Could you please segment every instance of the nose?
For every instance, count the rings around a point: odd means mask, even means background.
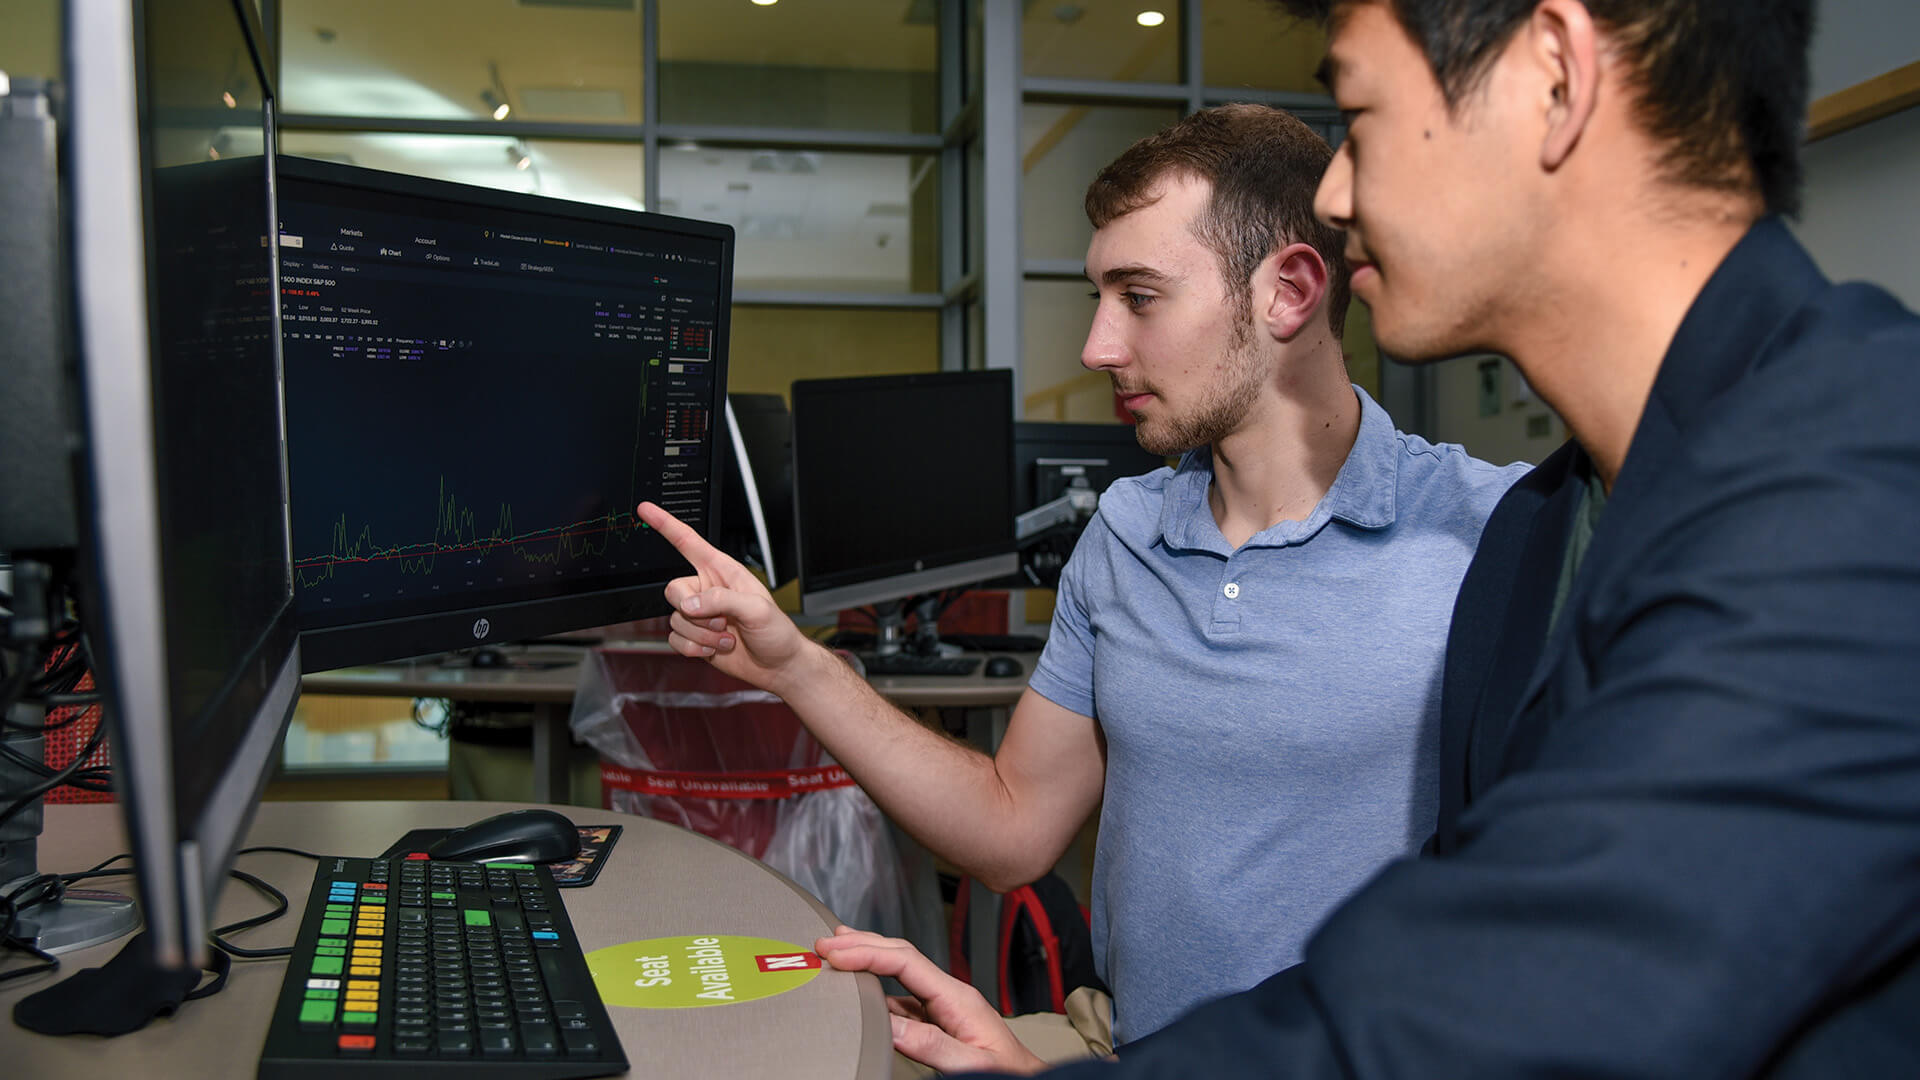
[[[1334,228],[1345,230],[1351,227],[1353,215],[1352,198],[1353,167],[1348,145],[1345,141],[1335,153],[1318,187],[1314,203],[1315,214],[1324,223]]]
[[[1094,372],[1111,371],[1128,363],[1128,352],[1111,303],[1103,297],[1096,308],[1080,360],[1084,367]]]

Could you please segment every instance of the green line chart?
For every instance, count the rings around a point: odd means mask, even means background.
[[[507,550],[526,564],[540,565],[604,554],[611,544],[647,527],[628,510],[522,532],[516,528],[511,504],[499,504],[490,525],[482,526],[480,515],[447,490],[444,477],[440,479],[432,538],[407,544],[384,544],[375,538],[370,525],[355,529],[344,512],[334,522],[331,550],[327,554],[295,560],[296,575],[302,587],[312,587],[332,579],[339,568],[360,565],[389,564],[410,575],[432,574],[442,558]]]

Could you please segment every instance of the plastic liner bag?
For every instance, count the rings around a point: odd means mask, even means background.
[[[946,950],[932,860],[918,845],[896,836],[893,825],[811,736],[780,698],[724,674],[705,663],[667,651],[608,647],[591,651],[575,696],[570,725],[576,736],[593,747],[601,757],[603,802],[608,809],[671,822],[722,842],[765,862],[811,893],[849,925],[911,940],[944,966]]]

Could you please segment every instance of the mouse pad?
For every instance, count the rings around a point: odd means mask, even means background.
[[[592,884],[623,829],[622,825],[598,825],[594,826],[577,826],[581,840],[580,851],[573,859],[547,864],[557,887],[582,887]],[[414,852],[423,852],[435,842],[454,830],[448,827],[410,830],[378,857],[384,859]]]

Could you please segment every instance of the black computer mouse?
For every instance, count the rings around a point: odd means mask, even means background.
[[[988,658],[985,664],[983,674],[987,677],[996,678],[1017,677],[1024,673],[1023,667],[1018,660],[1010,656],[998,655]]]
[[[542,809],[527,809],[503,813],[455,830],[429,847],[426,854],[432,859],[464,861],[505,861],[547,863],[571,859],[578,855],[581,846],[578,829],[568,818],[556,812]]]
[[[508,657],[500,649],[489,646],[482,646],[473,650],[469,658],[469,665],[474,668],[501,668],[508,666]]]

